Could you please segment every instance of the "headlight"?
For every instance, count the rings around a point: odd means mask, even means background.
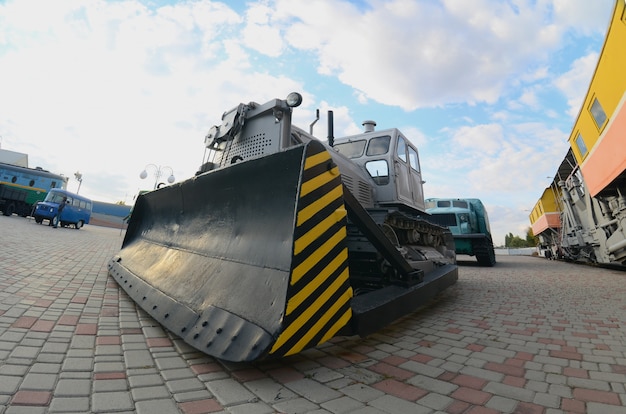
[[[299,106],[302,102],[302,97],[299,93],[295,92],[291,92],[287,97],[286,100],[288,106],[291,107],[295,107]]]

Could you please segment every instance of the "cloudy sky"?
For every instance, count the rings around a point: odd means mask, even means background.
[[[299,90],[306,100],[294,112],[295,123],[307,130],[318,107],[323,116],[329,108],[335,111],[335,136],[359,133],[363,119],[374,119],[380,128],[398,127],[419,147],[426,197],[478,197],[487,205],[496,244],[503,244],[507,232],[523,237],[530,224],[527,216],[566,153],[568,136],[588,87],[609,22],[615,0],[262,0],[258,1],[74,0],[0,0],[0,148],[29,154],[29,164],[69,176],[68,190],[77,191],[76,171],[84,175],[80,193],[99,201],[132,203],[137,190],[153,188],[154,175],[142,181],[138,174],[149,164],[172,168],[177,181],[191,177],[202,162],[204,137],[212,125],[220,124],[221,114],[241,102],[263,102]],[[316,124],[315,136],[326,139],[325,119]]]

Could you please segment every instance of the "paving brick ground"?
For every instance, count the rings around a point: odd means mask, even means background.
[[[102,413],[106,412],[167,413],[428,413],[626,413],[626,273],[525,257],[499,256],[495,268],[480,268],[471,260],[461,262],[459,283],[426,308],[367,338],[338,338],[323,346],[283,360],[246,364],[224,363],[197,352],[167,332],[136,306],[106,273],[106,262],[118,251],[122,240],[120,230],[89,225],[80,230],[50,228],[22,218],[0,216],[0,413]]]

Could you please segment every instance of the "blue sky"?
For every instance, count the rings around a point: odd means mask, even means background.
[[[212,125],[220,123],[221,114],[241,102],[261,102],[296,91],[304,94],[304,104],[295,110],[294,122],[307,130],[318,107],[323,117],[329,108],[335,111],[335,136],[358,133],[364,119],[374,119],[380,128],[399,127],[419,148],[426,197],[475,197],[483,200],[489,213],[496,244],[502,244],[508,232],[525,237],[529,213],[567,151],[567,139],[591,79],[614,5],[613,0],[357,0],[174,1],[0,0],[0,146],[4,149],[28,153],[31,167],[39,166],[70,177],[69,191],[79,188],[73,174],[78,170],[84,175],[80,193],[100,201],[132,203],[137,190],[153,188],[154,177],[142,181],[138,175],[148,163],[172,168],[178,181],[192,176],[202,161],[204,136]],[[321,140],[326,138],[326,124],[323,118],[313,131]]]

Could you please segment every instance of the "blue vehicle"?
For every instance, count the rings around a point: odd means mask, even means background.
[[[80,229],[84,224],[88,224],[91,216],[93,203],[90,199],[61,189],[51,189],[44,201],[38,202],[35,208],[34,215],[35,221],[40,225],[44,220],[48,220],[50,226],[60,226],[65,227],[71,225],[76,229]],[[62,211],[60,218],[58,212],[59,206],[63,201],[66,197],[66,205]]]
[[[475,256],[479,265],[490,267],[496,265],[496,260],[488,217],[486,209],[481,200],[474,198],[430,198],[425,201],[427,214],[429,212],[428,220],[435,223],[449,228],[454,238],[456,253]]]

